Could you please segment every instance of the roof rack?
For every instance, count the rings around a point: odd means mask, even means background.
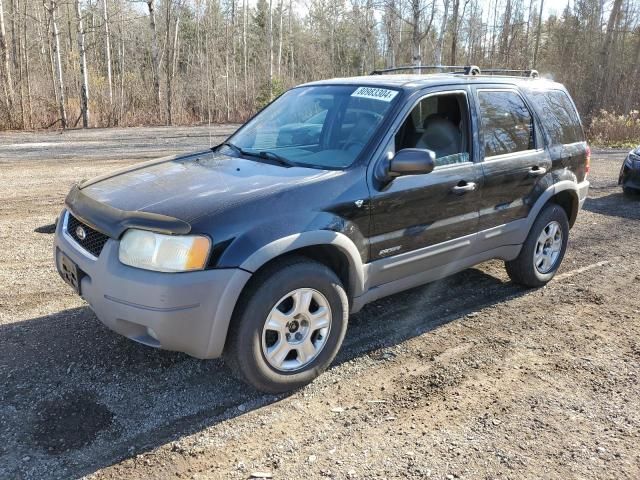
[[[501,68],[491,68],[482,70],[478,67],[474,65],[458,66],[426,65],[415,66],[413,65],[402,66],[376,70],[372,71],[370,75],[379,75],[387,73],[410,70],[434,70],[442,72],[449,69],[449,73],[475,76],[483,74],[490,75],[521,76],[521,77],[538,78],[539,74],[537,70],[532,69],[524,70]]]
[[[480,69],[476,66],[471,65],[463,66],[435,65],[422,65],[418,66],[412,65],[405,65],[407,66],[402,66],[383,69],[375,70],[370,73],[370,75],[380,75],[386,73],[409,70],[438,70],[436,71],[455,70],[451,73],[457,74],[474,75],[480,74]]]
[[[537,70],[531,69],[522,70],[518,69],[494,68],[490,68],[488,69],[483,69],[482,74],[497,75],[501,74],[511,76],[520,76],[534,78],[538,78],[539,74]]]

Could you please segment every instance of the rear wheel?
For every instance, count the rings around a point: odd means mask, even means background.
[[[517,258],[505,263],[508,275],[514,282],[531,287],[540,287],[549,282],[555,275],[560,266],[566,250],[569,234],[569,226],[567,216],[563,208],[554,203],[549,203],[542,209],[534,223]]]
[[[348,315],[348,302],[346,293],[340,281],[333,271],[321,264],[302,257],[294,257],[267,268],[256,275],[239,302],[240,309],[234,317],[225,354],[225,359],[236,375],[242,380],[265,392],[278,393],[298,388],[312,381],[330,365],[341,345],[346,331]]]
[[[631,197],[636,197],[634,196],[638,195],[638,190],[628,187],[623,187],[623,191],[624,195]]]

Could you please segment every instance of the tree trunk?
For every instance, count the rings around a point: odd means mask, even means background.
[[[245,92],[245,105],[248,105],[249,101],[248,88],[248,73],[247,69],[248,65],[247,38],[248,6],[247,0],[243,0],[243,26],[242,30],[243,56],[243,73]]]
[[[55,103],[59,103],[58,90],[56,79],[56,71],[52,41],[51,28],[52,20],[46,4],[47,0],[43,0],[43,7],[47,18],[46,39],[46,50],[44,53],[46,56],[46,62],[48,65],[48,74]]]
[[[120,76],[119,79],[120,83],[119,88],[120,92],[119,95],[119,106],[118,123],[121,124],[123,123],[125,103],[125,74],[126,70],[125,59],[125,28],[124,15],[122,11],[124,2],[121,2],[121,9],[119,27],[120,45],[119,49],[120,53],[119,64],[119,72]]]
[[[435,61],[436,65],[442,65],[442,52],[444,45],[444,38],[446,30],[450,0],[444,0],[444,10],[442,22],[441,27],[439,34],[435,52]]]
[[[165,44],[163,52],[164,64],[166,79],[166,110],[165,117],[167,126],[172,124],[172,81],[170,68],[171,60],[171,56],[169,52],[169,48],[171,25],[171,14],[172,0],[165,0]]]
[[[273,98],[273,19],[272,0],[269,0],[269,15],[268,34],[269,56],[269,100],[271,101]]]
[[[50,0],[49,6],[48,8],[51,20],[52,30],[53,50],[53,54],[55,62],[59,95],[58,96],[60,119],[63,130],[66,129],[68,125],[65,101],[65,87],[63,75],[60,47],[59,32],[56,18],[56,14],[58,7],[57,0]]]
[[[111,119],[113,112],[113,87],[112,76],[111,53],[111,45],[109,25],[107,0],[103,0],[103,17],[105,29],[105,53],[107,74],[109,102],[110,109],[109,116],[109,122],[111,125]]]
[[[537,27],[535,45],[533,59],[533,68],[537,68],[537,61],[538,55],[541,36],[542,21],[542,17],[544,5],[544,0],[541,0],[540,9],[538,19],[538,23]]]
[[[237,18],[236,0],[232,0],[231,37],[232,46],[231,59],[231,64],[233,80],[232,91],[232,109],[233,115],[237,117],[237,70],[236,60],[237,56],[236,45],[236,16]]]
[[[80,65],[81,83],[81,111],[83,128],[88,128],[90,120],[89,103],[89,94],[88,75],[86,58],[85,39],[85,34],[81,9],[80,4],[80,0],[75,0],[75,8],[77,24],[77,40],[78,44]]]
[[[27,97],[28,115],[28,129],[32,128],[33,122],[33,113],[32,104],[31,85],[29,59],[27,44],[27,4],[26,0],[23,4],[23,50],[23,59],[25,75]]]
[[[160,89],[160,63],[157,31],[155,15],[155,0],[147,0],[150,20],[150,25],[152,36],[151,43],[151,50],[153,69],[153,80],[154,100],[156,115],[160,117],[160,106],[161,102]]]
[[[12,118],[13,108],[13,89],[9,61],[9,54],[6,33],[2,0],[0,0],[0,60],[2,63],[2,78],[0,78],[1,86],[3,90],[5,104],[9,126],[11,126],[13,122]]]
[[[452,23],[451,40],[450,61],[450,65],[456,65],[457,47],[458,35],[458,26],[459,10],[460,0],[453,0],[452,17]]]
[[[590,114],[602,107],[607,96],[609,86],[607,80],[609,76],[609,58],[611,54],[611,47],[613,43],[614,33],[620,16],[620,12],[623,0],[615,0],[608,21],[605,39],[599,54],[600,61],[598,66],[599,70],[598,75],[598,88],[596,91],[596,101],[591,103],[588,114]]]
[[[509,40],[511,32],[511,15],[511,0],[507,0],[506,3],[504,12],[499,54],[501,63],[505,68],[508,66],[509,46]]]
[[[19,67],[18,62],[18,46],[17,42],[18,36],[16,32],[17,6],[16,0],[10,0],[11,10],[10,25],[12,41],[12,57],[13,61],[14,73],[18,71]]]
[[[289,27],[289,33],[290,55],[290,66],[289,66],[291,78],[291,82],[294,83],[295,81],[295,70],[294,47],[294,41],[293,30],[292,17],[293,13],[292,4],[292,0],[289,0],[289,15],[288,19]]]
[[[525,35],[524,61],[523,63],[525,68],[529,68],[530,62],[530,33],[531,23],[533,12],[533,0],[530,0],[526,26]]]
[[[411,23],[412,29],[411,45],[412,51],[412,64],[415,66],[421,66],[422,62],[420,45],[422,37],[420,28],[422,8],[420,0],[411,0],[412,14],[412,19]],[[416,69],[415,73],[420,73],[420,69]]]
[[[175,72],[177,59],[178,37],[180,19],[179,12],[176,16],[174,27],[174,34],[171,52],[171,58],[167,51],[167,120],[167,124],[172,126],[173,120],[172,111],[173,89],[173,79]]]
[[[277,72],[279,79],[281,76],[282,51],[283,45],[283,16],[284,4],[283,0],[280,0],[279,5],[279,38],[278,47],[277,68]]]

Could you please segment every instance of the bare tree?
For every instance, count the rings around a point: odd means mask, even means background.
[[[75,7],[77,26],[77,38],[79,54],[81,81],[81,111],[83,128],[88,128],[90,120],[89,105],[89,91],[88,76],[85,43],[85,33],[82,14],[80,4],[80,0],[75,0]]]
[[[422,66],[422,60],[421,43],[430,33],[436,11],[435,6],[435,0],[430,3],[420,0],[409,0],[410,14],[410,18],[405,18],[399,13],[397,9],[395,11],[398,16],[411,27],[411,58],[413,66]],[[423,27],[424,19],[424,13],[427,8],[430,8],[430,14],[428,22]],[[419,68],[415,72],[420,73]]]
[[[2,78],[1,78],[6,110],[9,124],[10,126],[12,123],[13,99],[13,89],[9,61],[9,55],[5,25],[3,6],[2,0],[0,0],[0,56],[2,63]]]
[[[600,109],[606,97],[609,86],[607,82],[609,71],[609,62],[614,34],[615,28],[619,21],[623,0],[614,0],[613,6],[608,21],[606,35],[599,54],[600,59],[598,67],[598,88],[596,92],[596,101],[592,102],[587,114],[590,114],[594,111],[594,107]]]
[[[167,99],[166,106],[166,122],[168,126],[173,124],[172,108],[173,94],[173,80],[177,58],[177,52],[178,36],[180,20],[180,5],[175,6],[172,10],[172,0],[166,0],[166,9],[165,13],[166,27],[166,44],[164,57],[165,59],[165,69],[167,81],[167,90],[166,95]],[[169,46],[171,37],[170,35],[171,31],[172,13],[174,9],[176,10],[174,27],[173,41],[170,48]]]
[[[444,13],[443,14],[440,31],[438,37],[435,53],[435,61],[436,65],[442,65],[442,52],[444,45],[444,40],[448,18],[448,13],[450,2],[450,0],[443,0]]]
[[[548,12],[546,0],[315,0],[307,2],[287,0],[144,0],[149,11],[143,16],[132,0],[42,0],[33,4],[28,0],[0,0],[0,128],[48,127],[72,114],[76,124],[105,126],[157,123],[193,123],[205,121],[243,121],[282,89],[302,82],[337,76],[351,76],[384,66],[421,65],[426,57],[436,63],[460,63],[513,68],[535,67],[566,85],[587,122],[602,109],[619,113],[640,106],[640,86],[638,60],[640,53],[640,0],[577,0],[564,3],[561,13]],[[95,92],[103,92],[98,103]]]
[[[33,123],[32,95],[31,94],[31,82],[30,69],[27,29],[27,1],[23,2],[22,45],[22,52],[24,71],[24,79],[26,83],[27,104],[28,112],[27,123],[25,128],[31,128]]]
[[[51,28],[52,40],[52,54],[55,64],[56,73],[57,77],[58,97],[60,120],[62,128],[67,128],[68,125],[66,109],[65,92],[65,88],[60,47],[59,31],[57,21],[58,5],[57,0],[49,0],[49,4],[45,7],[49,15]]]
[[[158,43],[158,38],[155,14],[155,0],[147,0],[147,2],[149,13],[149,19],[151,31],[151,45],[152,67],[155,110],[158,116],[160,112],[161,95],[160,92],[160,59]]]
[[[541,35],[542,23],[542,18],[544,6],[544,0],[541,0],[540,5],[536,35],[535,46],[533,58],[533,68],[537,68],[538,53],[539,49]]]
[[[111,51],[111,40],[110,35],[109,24],[108,7],[107,0],[102,0],[103,10],[103,17],[105,32],[105,58],[107,75],[108,87],[108,91],[109,105],[111,110],[113,110],[113,87],[112,74]]]
[[[279,34],[278,46],[277,69],[277,74],[279,78],[281,75],[282,54],[283,42],[283,23],[284,9],[283,0],[279,0],[279,30],[278,34]]]
[[[269,7],[268,18],[268,37],[269,59],[269,99],[272,100],[273,98],[273,17],[272,0],[269,0],[268,9]]]

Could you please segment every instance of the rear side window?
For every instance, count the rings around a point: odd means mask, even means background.
[[[578,115],[567,93],[561,90],[532,90],[527,93],[542,121],[549,136],[552,145],[556,145],[567,144],[584,141],[584,135]]]
[[[478,94],[481,120],[481,128],[484,145],[484,158],[528,150],[534,148],[533,121],[531,114],[520,95],[512,91],[499,91],[479,90]]]

